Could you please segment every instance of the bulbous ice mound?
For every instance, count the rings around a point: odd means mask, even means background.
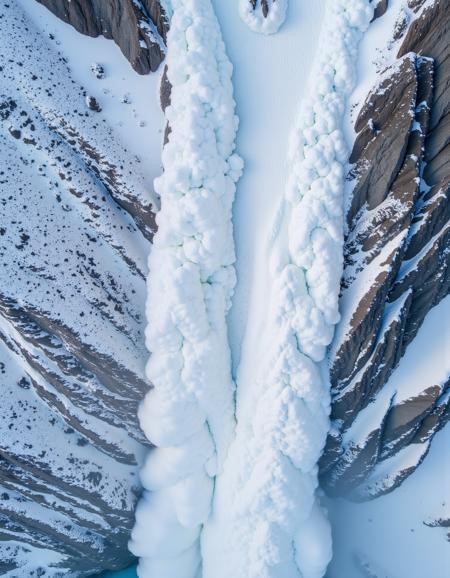
[[[199,537],[202,527],[209,515],[215,476],[221,467],[234,432],[234,386],[231,376],[230,353],[227,338],[226,316],[235,284],[234,262],[235,258],[231,214],[236,182],[242,171],[242,160],[234,153],[237,124],[231,79],[232,67],[226,55],[218,23],[209,0],[176,0],[172,2],[173,14],[168,40],[167,79],[170,84],[170,104],[164,109],[169,128],[162,158],[165,173],[154,182],[161,199],[161,209],[157,217],[158,230],[150,256],[146,343],[152,355],[147,366],[147,376],[154,387],[147,395],[139,410],[141,427],[156,449],[150,453],[141,472],[144,495],[138,506],[130,549],[141,558],[137,572],[141,578],[196,578],[201,564]]]
[[[287,0],[239,0],[239,12],[242,19],[252,31],[269,35],[277,32],[285,21],[288,4]]]

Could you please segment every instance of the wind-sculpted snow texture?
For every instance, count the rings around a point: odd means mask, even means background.
[[[289,149],[289,178],[269,247],[272,283],[265,331],[267,336],[260,351],[262,365],[252,384],[238,381],[236,437],[230,449],[223,473],[217,478],[213,515],[203,534],[204,578],[255,578],[284,577],[321,578],[331,556],[330,532],[324,513],[316,500],[317,466],[328,430],[329,390],[326,364],[322,363],[339,317],[338,308],[339,283],[342,271],[344,166],[348,158],[340,126],[348,95],[354,84],[356,54],[358,43],[373,14],[373,8],[364,0],[342,1],[328,3],[319,49],[309,86],[309,96],[302,104]]]
[[[242,19],[249,27],[253,31],[264,34],[272,34],[277,32],[285,20],[288,4],[288,0],[239,0],[239,12]]]
[[[170,104],[165,111],[170,133],[162,154],[164,173],[154,184],[161,197],[161,210],[157,218],[158,230],[149,262],[150,274],[147,314],[148,318],[147,345],[151,353],[146,375],[155,387],[146,396],[139,413],[142,429],[157,448],[150,453],[141,473],[141,479],[146,491],[138,506],[131,544],[132,551],[141,558],[138,571],[143,578],[194,578],[200,570],[200,530],[209,515],[215,476],[221,468],[234,432],[234,386],[232,381],[225,319],[235,282],[231,212],[236,182],[242,170],[242,160],[233,152],[238,121],[235,115],[231,77],[232,67],[227,58],[218,23],[209,0],[177,0],[172,3],[173,13],[168,40],[167,79],[171,86]]]

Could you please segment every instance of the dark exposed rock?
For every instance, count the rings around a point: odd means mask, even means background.
[[[94,63],[91,65],[91,69],[93,73],[97,79],[101,79],[105,77],[105,71],[104,66],[99,63]]]
[[[345,248],[345,266],[342,284],[342,307],[345,312],[331,350],[332,416],[334,423],[321,464],[321,480],[330,493],[345,494],[357,500],[366,499],[391,491],[412,473],[425,457],[432,437],[449,419],[448,383],[423,383],[420,390],[396,400],[395,392],[389,393],[389,379],[416,335],[427,315],[450,291],[450,162],[449,135],[450,79],[449,36],[450,0],[438,0],[433,4],[422,7],[423,2],[412,2],[409,7],[418,14],[410,24],[405,21],[397,64],[385,72],[364,103],[355,124],[357,135],[351,156],[352,168],[348,178],[354,183]],[[372,417],[363,434],[360,425],[367,411]],[[407,458],[405,467],[400,467],[394,458],[403,453]]]
[[[268,0],[248,0],[252,6],[253,10],[261,10],[261,12],[266,19],[269,14],[270,8]],[[275,2],[278,0],[272,0]]]
[[[389,4],[389,0],[378,0],[374,11],[373,21],[379,18],[385,14],[387,10]]]
[[[447,530],[447,539],[450,543],[450,519],[446,519],[440,518],[435,520],[429,521],[424,521],[423,524],[431,528],[442,528]]]
[[[400,57],[411,51],[433,58],[435,62],[435,73],[433,106],[431,116],[430,128],[434,129],[446,114],[450,112],[450,84],[449,80],[450,72],[450,45],[448,41],[450,33],[450,0],[437,0],[430,6],[424,8],[422,14],[412,22],[399,50],[398,56]]]
[[[163,111],[170,105],[171,101],[171,93],[172,87],[168,79],[167,72],[167,66],[165,66],[163,72],[161,79],[160,88],[160,101],[161,107]]]
[[[156,70],[164,58],[166,36],[168,29],[168,19],[158,0],[72,0],[68,2],[64,0],[37,0],[60,18],[73,26],[78,31],[89,36],[96,37],[100,35],[113,39],[138,73],[143,74]]]
[[[362,108],[355,125],[358,135],[349,161],[354,164],[351,177],[357,180],[347,221],[351,222],[364,203],[368,203],[368,210],[373,209],[381,204],[389,193],[391,186],[403,163],[413,120],[413,111],[416,103],[417,77],[414,57],[406,56],[402,61],[398,70],[388,76],[369,96]]]
[[[426,0],[408,0],[408,7],[415,11],[416,12],[422,7]]]
[[[356,129],[362,130],[364,123],[370,121],[381,128],[363,147],[358,136],[354,148],[360,152],[350,176],[357,181],[354,191],[352,208],[349,213],[350,227],[346,245],[346,269],[343,282],[345,289],[358,284],[358,275],[371,263],[374,274],[369,289],[364,292],[359,303],[355,303],[346,338],[337,347],[332,367],[332,374],[336,392],[348,386],[355,375],[360,371],[376,348],[376,343],[384,316],[384,309],[387,296],[401,265],[407,232],[411,222],[414,203],[418,194],[419,159],[421,155],[422,142],[419,136],[423,131],[410,131],[414,118],[420,127],[419,117],[423,109],[414,114],[417,90],[416,66],[421,69],[426,65],[408,56],[396,71],[391,74],[369,98],[357,120]],[[391,110],[388,118],[379,95],[389,103],[390,87],[397,96],[403,94],[397,109]],[[405,82],[403,91],[397,93],[395,78]],[[384,162],[373,163],[372,158],[388,156],[388,168]],[[423,80],[431,83],[432,71],[427,61],[428,76]],[[362,408],[365,401],[356,391],[354,395],[359,399],[358,407]],[[386,153],[393,145],[397,149],[394,154]],[[336,403],[335,414],[343,419]],[[392,134],[402,134],[402,139],[393,138]],[[367,211],[361,211],[363,205],[367,206]],[[426,115],[421,122],[426,126]],[[370,110],[374,115],[369,119]],[[384,122],[391,117],[392,122]]]
[[[382,458],[386,459],[396,454],[400,448],[412,442],[417,440],[416,436],[425,420],[434,412],[438,406],[438,402],[443,392],[441,387],[436,385],[428,388],[421,392],[416,396],[404,401],[400,404],[393,404],[390,408],[387,414],[385,427],[383,433],[382,446],[380,449]],[[424,431],[422,427],[420,437],[423,438]],[[432,424],[428,423],[428,427]]]
[[[393,40],[396,41],[401,39],[407,31],[410,20],[409,15],[403,8],[401,10],[394,25],[393,36]]]
[[[159,34],[165,43],[167,39],[167,33],[169,29],[169,21],[168,16],[165,12],[161,4],[160,0],[141,0],[142,3],[152,21],[155,25]]]
[[[349,380],[342,384],[342,389],[336,389],[334,404],[333,417],[341,422],[344,430],[349,427],[357,414],[373,401],[382,388],[383,384],[387,381],[393,366],[397,364],[401,356],[397,343],[397,336],[403,333],[408,313],[411,303],[411,297],[408,293],[405,299],[401,300],[393,309],[384,321],[383,331],[378,332],[374,346],[369,356],[366,356],[365,361],[359,372],[353,371]],[[383,360],[390,360],[391,364],[385,364]]]

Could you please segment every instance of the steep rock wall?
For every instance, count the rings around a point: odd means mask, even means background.
[[[397,62],[384,72],[364,103],[355,124],[356,138],[350,160],[352,164],[349,178],[352,194],[345,248],[346,265],[342,282],[341,306],[343,314],[331,352],[331,365],[333,394],[332,417],[334,424],[321,465],[322,482],[330,492],[351,495],[357,499],[366,499],[394,489],[420,464],[427,452],[432,437],[449,419],[448,376],[444,375],[438,383],[424,382],[407,398],[394,390],[385,402],[390,377],[430,310],[449,293],[450,285],[450,215],[449,82],[450,76],[449,49],[450,4],[448,0],[438,0],[433,3],[411,2],[399,29]],[[414,463],[404,467],[399,463],[386,469],[387,460],[407,447],[416,449]],[[363,413],[370,424],[362,434],[358,418]]]

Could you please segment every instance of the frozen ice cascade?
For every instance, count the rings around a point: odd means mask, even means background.
[[[234,432],[234,392],[225,317],[229,308],[235,284],[235,259],[231,213],[235,192],[235,184],[242,172],[243,162],[234,152],[238,120],[234,112],[233,88],[231,80],[232,67],[227,57],[219,26],[209,0],[172,0],[173,11],[167,52],[168,79],[172,85],[171,102],[165,112],[171,132],[162,154],[164,173],[154,182],[161,199],[161,209],[157,217],[158,230],[149,260],[146,343],[151,355],[147,368],[148,379],[155,386],[147,394],[139,410],[139,419],[143,431],[156,448],[150,452],[140,472],[144,491],[136,512],[136,521],[130,544],[131,552],[140,557],[138,573],[141,578],[193,578],[201,575],[200,532],[210,512],[215,476],[221,468]]]
[[[242,161],[234,152],[237,127],[231,81],[232,68],[226,56],[218,24],[209,0],[173,0],[172,22],[168,40],[168,77],[173,88],[166,116],[172,132],[163,151],[164,174],[155,182],[161,201],[157,233],[150,258],[147,345],[151,355],[146,374],[154,386],[141,405],[139,416],[142,428],[156,448],[150,452],[140,474],[145,492],[139,503],[130,548],[140,559],[138,571],[140,578],[322,578],[332,553],[329,525],[317,495],[317,466],[329,426],[329,388],[326,352],[339,317],[338,300],[342,266],[344,177],[348,154],[341,127],[348,96],[354,85],[357,46],[374,13],[370,0],[328,0],[319,48],[309,82],[308,97],[302,102],[288,149],[288,179],[267,248],[271,279],[265,332],[257,346],[261,361],[250,384],[238,382],[236,397],[231,373],[226,317],[235,283],[231,211],[236,182],[242,171]]]
[[[285,20],[288,4],[288,0],[239,0],[239,13],[241,18],[252,31],[264,34],[272,34],[277,32]]]
[[[344,217],[343,212],[343,192],[348,153],[341,126],[347,99],[355,83],[358,44],[373,15],[373,8],[368,0],[328,0],[319,45],[308,84],[307,97],[302,101],[292,133],[288,153],[288,179],[267,248],[271,283],[262,290],[269,292],[267,317],[260,343],[250,345],[257,349],[259,362],[250,381],[242,382],[237,372],[236,433],[222,472],[216,479],[213,509],[202,535],[203,578],[322,578],[331,557],[331,539],[328,521],[318,498],[317,464],[324,446],[329,425],[329,380],[326,352],[339,319],[338,302],[342,263]]]

